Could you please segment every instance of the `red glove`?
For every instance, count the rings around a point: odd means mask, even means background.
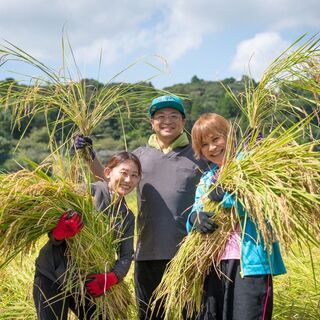
[[[86,282],[86,286],[87,290],[91,296],[96,297],[97,297],[105,293],[109,288],[118,283],[118,279],[115,273],[113,272],[109,272],[111,273],[104,273],[94,274],[90,275],[88,279],[89,281]]]
[[[83,224],[81,216],[78,212],[70,210],[64,212],[56,226],[52,231],[52,234],[56,240],[62,240],[66,238],[70,238],[77,234],[77,233],[81,231]]]

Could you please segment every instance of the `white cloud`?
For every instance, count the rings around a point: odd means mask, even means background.
[[[286,40],[282,39],[278,33],[274,32],[267,32],[263,33],[256,34],[253,38],[245,40],[238,44],[237,48],[236,53],[231,64],[230,69],[240,74],[249,74],[258,81],[262,74],[270,63],[290,45]]]
[[[158,25],[155,47],[172,62],[180,58],[187,52],[193,49],[199,48],[202,44],[206,36],[215,33],[222,33],[228,30],[234,30],[235,34],[244,29],[280,32],[292,28],[300,28],[302,34],[307,27],[318,27],[320,30],[320,20],[317,15],[320,11],[320,2],[317,0],[271,0],[267,1],[245,0],[236,2],[231,0],[227,0],[223,2],[216,0],[175,0],[169,2],[161,24]]]
[[[88,64],[94,63],[99,60],[100,56],[100,52],[102,52],[102,59],[104,63],[108,64],[112,64],[120,58],[125,54],[130,54],[139,48],[146,46],[150,42],[148,33],[142,31],[133,33],[129,32],[125,34],[118,35],[114,37],[96,39],[90,43],[82,45],[76,48],[75,53],[76,57],[81,61],[85,62]]]
[[[211,32],[215,31],[216,27],[213,19],[209,12],[205,10],[206,5],[210,5],[210,1],[204,0],[191,0],[186,3],[185,1],[174,1],[169,4],[163,16],[163,21],[158,25],[156,30],[155,45],[158,52],[168,58],[169,62],[172,62],[179,58],[188,51],[199,47],[203,40],[204,36]]]
[[[131,51],[144,46],[140,41],[147,28],[143,26],[159,5],[154,0],[151,7],[147,1],[134,2],[130,0],[118,1],[89,0],[71,1],[60,1],[30,0],[26,2],[17,0],[8,1],[0,0],[0,37],[16,44],[32,54],[36,53],[42,57],[51,58],[55,55],[60,57],[60,45],[63,27],[70,40],[72,46],[75,51],[98,50],[96,54],[88,54],[89,57],[98,56],[101,47],[108,45],[111,52],[118,51],[113,54],[121,57],[121,53],[127,49],[124,43],[126,38]],[[112,57],[109,61],[115,61]],[[86,54],[81,56],[87,58]]]

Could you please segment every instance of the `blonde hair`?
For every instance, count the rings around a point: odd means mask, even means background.
[[[202,142],[204,137],[210,135],[217,135],[224,136],[226,139],[230,130],[230,125],[229,121],[222,116],[215,113],[203,113],[197,120],[194,124],[191,132],[192,140],[192,147],[194,151],[195,157],[198,160],[201,156],[201,148]]]

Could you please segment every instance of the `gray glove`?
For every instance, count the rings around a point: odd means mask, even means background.
[[[217,186],[216,188],[211,191],[208,195],[208,198],[212,201],[216,202],[220,202],[222,201],[224,197],[226,192],[225,191],[221,186]]]
[[[193,212],[190,217],[190,221],[193,225],[194,229],[199,231],[202,233],[213,233],[218,227],[218,225],[210,218],[215,214],[211,212],[205,212],[201,211],[199,212]]]
[[[89,147],[88,148],[90,152],[91,160],[94,160],[96,155],[93,149],[93,142],[91,138],[87,136],[80,135],[76,135],[74,141],[74,146],[76,150],[84,150],[85,147]]]

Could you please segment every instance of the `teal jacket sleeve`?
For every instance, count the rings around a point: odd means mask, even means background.
[[[188,233],[192,230],[193,225],[190,221],[190,217],[192,213],[197,212],[203,211],[204,207],[203,201],[203,197],[207,192],[212,184],[213,179],[212,179],[218,167],[214,167],[213,169],[208,171],[204,173],[197,187],[195,195],[195,201],[186,222],[186,229]],[[245,215],[245,212],[240,202],[236,199],[235,195],[229,192],[226,192],[222,201],[222,207],[227,209],[236,206],[238,214],[240,217]]]
[[[232,194],[228,192],[226,192],[222,201],[222,207],[228,209],[226,208],[236,207],[237,212],[238,216],[243,217],[244,217],[246,213],[241,203],[236,199],[235,195]]]
[[[225,208],[230,208],[234,206],[236,202],[236,201],[233,195],[228,192],[226,192],[223,198],[222,203],[222,207]]]

